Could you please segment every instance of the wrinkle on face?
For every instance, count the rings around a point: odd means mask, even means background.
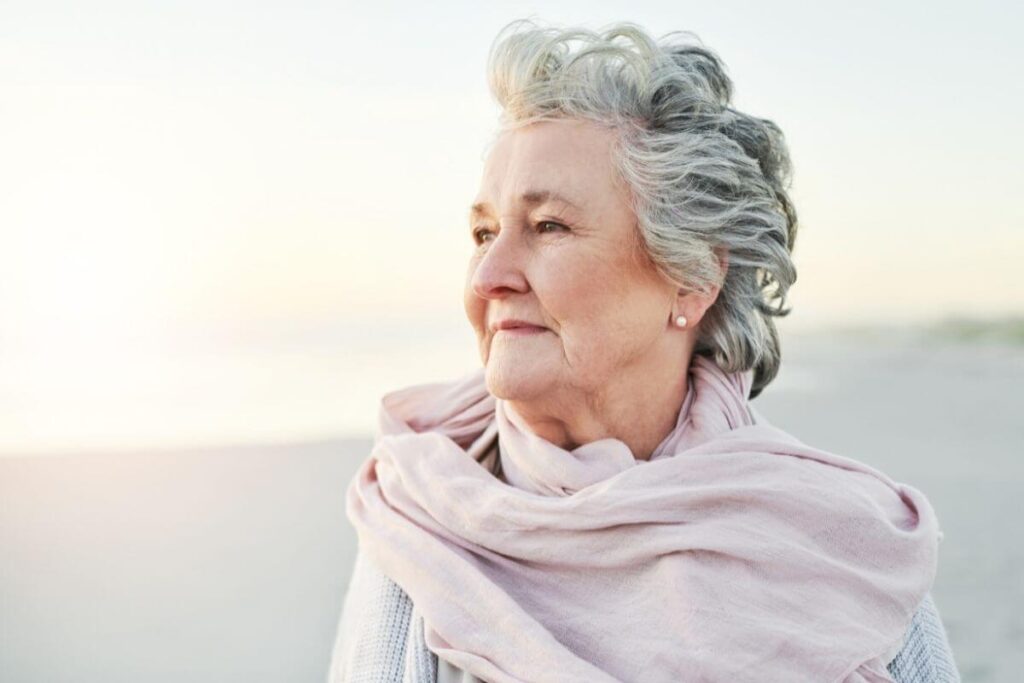
[[[552,433],[573,433],[572,442],[606,429],[647,400],[650,386],[677,369],[684,349],[678,336],[667,328],[677,289],[646,257],[631,198],[615,168],[612,155],[616,132],[589,122],[561,120],[536,123],[506,132],[497,140],[487,160],[469,228],[484,227],[491,232],[484,243],[476,246],[467,270],[464,303],[467,316],[477,334],[490,392],[516,404],[517,411],[534,424],[551,426]],[[495,338],[488,327],[496,318],[519,317],[544,325],[549,330],[536,335]],[[540,221],[564,223],[569,230],[542,230]],[[553,195],[565,195],[574,206],[552,200]]]

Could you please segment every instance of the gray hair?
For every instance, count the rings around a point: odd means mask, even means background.
[[[504,130],[550,119],[581,119],[612,127],[617,131],[613,162],[630,190],[645,253],[660,272],[689,291],[709,293],[716,284],[722,288],[701,322],[694,352],[709,356],[726,372],[754,369],[752,399],[777,375],[781,361],[780,344],[773,317],[788,315],[784,297],[797,276],[791,256],[797,229],[796,213],[784,188],[790,184],[791,166],[783,135],[775,123],[731,109],[732,84],[720,59],[691,32],[676,31],[656,40],[634,23],[620,22],[600,30],[544,28],[524,19],[505,26],[493,43],[488,60],[488,85],[502,109],[501,123]],[[728,255],[728,268],[723,280],[718,254]]]

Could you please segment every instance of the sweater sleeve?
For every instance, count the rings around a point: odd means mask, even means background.
[[[327,683],[402,683],[405,666],[405,651],[413,608],[411,601],[401,588],[385,575],[363,554],[357,550],[353,571],[343,604],[331,657]]]
[[[887,669],[897,683],[960,683],[961,679],[949,644],[947,635],[936,606],[930,592],[925,597],[913,616],[911,623],[905,636],[902,649],[888,665]]]

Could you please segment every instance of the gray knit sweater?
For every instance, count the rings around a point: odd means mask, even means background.
[[[357,552],[352,575],[342,609],[328,675],[328,683],[438,683],[438,658],[425,645],[422,618],[405,592],[373,564],[364,554]],[[960,679],[946,633],[932,597],[928,594],[915,613],[906,635],[902,649],[887,667],[897,683],[959,683]]]

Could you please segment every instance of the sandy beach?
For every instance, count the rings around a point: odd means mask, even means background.
[[[368,453],[372,438],[183,451],[95,453],[0,458],[0,632],[0,679],[20,683],[148,681],[270,682],[323,681],[355,547],[355,536],[344,515],[344,488]],[[1024,386],[1024,350],[1010,345],[967,345],[949,340],[850,333],[786,338],[782,373],[754,404],[770,420],[810,444],[866,462],[923,491],[934,505],[945,533],[934,591],[964,681],[1014,681],[1024,666],[1024,538],[1016,523],[1024,477],[1020,387]]]

